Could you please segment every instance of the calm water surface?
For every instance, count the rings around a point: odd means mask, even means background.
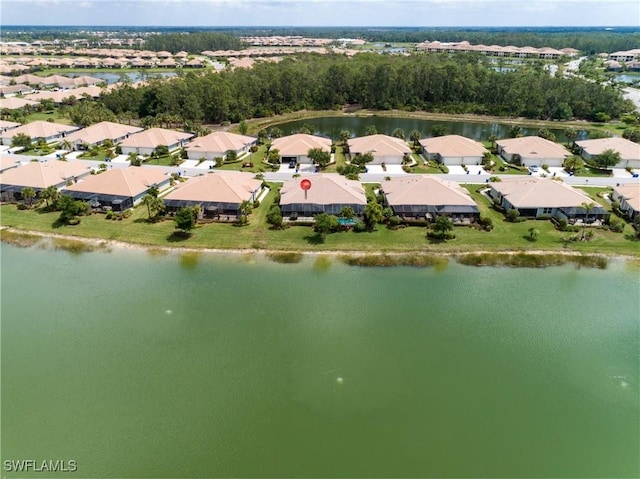
[[[33,459],[77,460],[77,477],[635,477],[639,476],[639,271],[619,261],[604,271],[563,267],[544,269],[470,268],[450,263],[445,269],[321,267],[308,258],[298,265],[281,265],[246,256],[159,256],[133,250],[75,255],[34,248],[22,249],[2,244],[2,460]]]
[[[292,121],[277,125],[285,135],[297,132],[304,124],[313,127],[314,133],[334,139],[338,139],[341,131],[348,130],[355,136],[364,136],[368,127],[375,126],[378,133],[390,135],[397,128],[403,129],[407,138],[413,130],[421,131],[423,138],[434,136],[432,134],[434,125],[444,125],[446,135],[457,134],[480,141],[487,141],[491,135],[496,135],[497,139],[509,138],[511,126],[506,124],[492,123],[461,122],[406,118],[392,118],[379,116],[361,117],[346,117],[323,117]],[[555,134],[557,142],[567,142],[563,129],[549,129]],[[523,136],[537,134],[539,128],[530,128],[522,127]],[[583,139],[588,138],[588,131],[579,129],[577,139]]]

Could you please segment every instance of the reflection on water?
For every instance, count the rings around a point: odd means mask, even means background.
[[[453,262],[433,267],[349,267],[327,255],[307,256],[296,264],[281,264],[253,254],[236,255],[175,252],[161,255],[132,250],[80,254],[2,244],[2,460],[21,458],[64,458],[76,460],[84,477],[638,477],[640,344],[639,275],[615,260],[606,270],[562,266],[543,269],[466,267]]]

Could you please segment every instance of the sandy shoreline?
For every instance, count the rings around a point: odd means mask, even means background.
[[[25,230],[4,226],[0,230],[0,241],[10,244],[14,241],[8,241],[2,235],[3,230],[28,239],[35,237],[41,238],[31,244],[36,245],[44,241],[51,241],[60,240],[79,243],[95,247],[86,251],[108,251],[112,249],[134,250],[150,252],[181,253],[232,254],[236,255],[257,254],[266,256],[270,254],[299,254],[305,256],[327,256],[372,257],[376,256],[395,257],[417,256],[451,258],[474,255],[517,255],[521,254],[530,256],[551,255],[557,255],[569,257],[580,257],[585,256],[609,259],[638,260],[636,256],[626,255],[612,255],[593,253],[585,254],[575,251],[521,250],[491,251],[486,250],[468,251],[417,251],[369,252],[346,250],[325,250],[321,251],[268,249],[258,249],[252,248],[240,249],[236,248],[232,249],[188,247],[177,247],[139,244],[122,241],[74,236],[30,230]]]

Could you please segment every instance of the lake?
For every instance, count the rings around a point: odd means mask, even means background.
[[[66,75],[72,78],[86,75],[95,78],[101,79],[107,82],[107,84],[111,84],[122,81],[124,78],[133,83],[141,81],[145,78],[171,78],[178,74],[174,71],[169,71],[165,72],[155,72],[151,73],[133,72],[119,72],[121,73],[106,72],[70,73]]]
[[[307,258],[295,265],[274,264],[256,255],[163,254],[131,250],[79,254],[2,244],[2,461],[27,459],[76,461],[80,477],[638,477],[640,316],[638,266],[614,260],[606,270],[555,267],[546,269],[475,268],[452,263],[438,268],[359,268]],[[33,477],[8,472],[3,477]]]
[[[397,128],[403,129],[407,138],[414,129],[420,131],[424,137],[431,137],[434,125],[444,125],[446,134],[458,134],[479,141],[486,141],[492,135],[496,135],[497,139],[509,138],[511,125],[496,123],[482,123],[455,121],[428,120],[411,118],[394,118],[379,116],[358,117],[348,116],[339,116],[337,117],[329,117],[313,118],[288,122],[277,125],[282,131],[284,135],[295,133],[304,125],[311,126],[316,134],[334,139],[338,139],[341,131],[348,130],[355,136],[364,136],[368,127],[375,126],[378,133],[390,135]],[[550,129],[556,136],[556,142],[567,142],[563,129]],[[537,134],[539,128],[530,128],[522,127],[522,132],[524,136]],[[588,138],[588,132],[584,130],[579,130],[578,140]]]

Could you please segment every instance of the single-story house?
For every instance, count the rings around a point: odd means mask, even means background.
[[[374,160],[369,164],[401,164],[403,159],[404,155],[410,155],[412,151],[404,140],[386,135],[378,134],[355,138],[348,140],[349,151],[352,158],[367,153],[372,153]]]
[[[13,168],[19,167],[21,163],[30,161],[31,157],[21,155],[5,153],[1,153],[0,156],[0,172]]]
[[[561,167],[567,157],[571,156],[571,153],[562,146],[553,142],[537,136],[529,136],[516,138],[499,140],[496,142],[498,153],[505,161],[528,166],[541,166],[545,164],[552,167]]]
[[[332,139],[306,134],[299,133],[275,139],[271,145],[270,150],[278,149],[282,163],[287,163],[293,161],[300,163],[308,163],[312,161],[308,157],[309,150],[314,149],[320,149],[326,152],[331,152]]]
[[[433,220],[440,216],[447,216],[456,222],[472,223],[478,220],[480,216],[480,210],[467,191],[456,182],[446,181],[433,176],[416,176],[412,175],[408,178],[396,177],[381,183],[385,204],[391,208],[396,215],[406,219],[422,219]]]
[[[458,165],[462,164],[469,165],[477,165],[482,163],[484,154],[488,151],[481,143],[459,135],[448,135],[444,136],[422,139],[419,142],[426,157],[431,160],[435,160],[445,165]]]
[[[226,158],[227,153],[234,151],[238,156],[249,151],[250,148],[257,143],[257,139],[253,137],[225,132],[215,132],[208,135],[194,139],[185,149],[190,160],[202,160],[200,159],[212,160],[217,157]]]
[[[120,143],[123,154],[136,153],[142,155],[151,155],[158,146],[167,146],[170,152],[174,151],[186,144],[188,140],[195,136],[191,133],[185,133],[167,129],[157,128],[153,128],[131,135]]]
[[[624,138],[617,137],[606,138],[576,141],[576,145],[580,148],[580,155],[586,160],[592,160],[606,150],[612,150],[618,152],[622,161],[615,166],[622,168],[630,167],[631,168],[640,168],[640,145]]]
[[[0,133],[3,133],[14,128],[21,126],[21,124],[19,123],[4,120],[0,120]]]
[[[161,170],[136,167],[114,168],[99,174],[89,176],[84,180],[63,189],[62,193],[79,200],[88,201],[92,207],[108,207],[115,211],[122,211],[137,205],[153,186],[161,190],[169,186],[171,177]]]
[[[618,202],[620,206],[620,210],[629,216],[632,221],[635,221],[640,215],[640,184],[634,183],[618,186],[613,188],[613,192],[611,196],[611,199]]]
[[[48,143],[52,143],[61,140],[71,133],[79,129],[79,127],[38,120],[1,133],[0,136],[3,145],[10,145],[14,136],[21,134],[25,134],[31,138],[34,144],[41,139]]]
[[[503,177],[501,182],[490,183],[489,196],[494,199],[498,199],[500,205],[506,210],[515,209],[519,211],[521,217],[528,218],[553,217],[558,219],[595,221],[596,220],[606,220],[610,215],[605,209],[598,205],[582,191],[575,189],[561,182],[550,179],[533,176],[523,176],[510,178]],[[588,219],[583,204],[595,204],[594,208],[589,212]]]
[[[59,189],[70,183],[71,184],[86,176],[91,174],[91,166],[82,161],[67,161],[51,160],[44,162],[33,161],[7,170],[0,173],[0,200],[5,201],[14,201],[22,199],[21,192],[23,188],[30,187],[34,189],[36,193],[51,186],[55,186]]]
[[[33,87],[23,84],[18,84],[15,85],[0,86],[0,97],[8,98],[13,97],[17,95],[24,95],[30,93],[34,91]]]
[[[143,128],[105,121],[86,127],[69,135],[65,138],[72,146],[73,150],[79,150],[96,145],[102,144],[105,140],[110,139],[113,143],[117,143],[129,137],[131,135],[143,131]]]
[[[200,217],[209,217],[223,215],[232,215],[237,217],[240,213],[239,208],[243,201],[253,202],[257,199],[262,188],[262,181],[255,179],[251,173],[231,172],[227,173],[214,173],[189,179],[185,182],[177,184],[176,189],[163,198],[168,212],[174,212],[185,206],[197,206],[200,210]]]
[[[362,215],[367,202],[365,191],[360,183],[336,174],[323,174],[312,176],[308,178],[302,177],[285,182],[280,192],[280,207],[284,216],[293,217],[312,217],[319,213],[326,213],[338,215],[344,207],[351,207],[358,216]],[[311,180],[311,188],[305,191],[301,187],[301,181],[305,179]]]
[[[26,99],[22,98],[13,97],[9,98],[0,98],[0,109],[15,110],[27,107],[33,107],[38,106],[39,102]]]

